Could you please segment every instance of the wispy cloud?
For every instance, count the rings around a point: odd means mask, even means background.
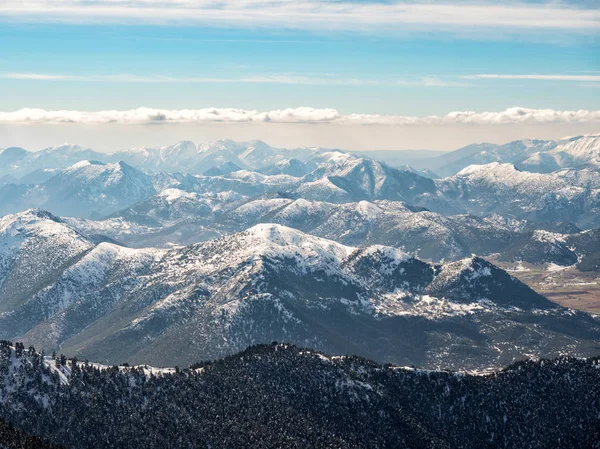
[[[396,83],[399,85],[413,86],[436,87],[469,87],[473,85],[466,82],[445,80],[438,77],[432,76],[426,76],[416,80],[400,80]]]
[[[68,81],[91,82],[115,82],[138,83],[241,83],[286,84],[313,85],[372,85],[383,84],[383,81],[350,78],[326,77],[317,77],[289,74],[249,75],[237,78],[221,77],[177,77],[157,75],[140,75],[124,74],[102,75],[75,75],[53,74],[23,73],[6,73],[0,75],[1,79],[40,81]]]
[[[600,10],[576,7],[554,2],[542,3],[457,2],[387,1],[380,2],[299,0],[107,0],[5,0],[0,3],[0,16],[5,20],[37,20],[47,22],[112,23],[149,23],[156,24],[175,23],[198,24],[212,26],[244,26],[278,28],[335,30],[397,31],[405,27],[433,29],[437,31],[448,29],[468,30],[473,27],[480,31],[492,28],[523,30],[565,30],[597,33],[600,28]]]
[[[128,124],[165,123],[239,122],[272,123],[331,123],[338,124],[403,126],[420,125],[455,125],[459,124],[478,125],[530,124],[541,123],[600,123],[600,111],[579,110],[575,111],[564,111],[548,109],[533,109],[516,107],[497,112],[455,111],[442,116],[430,116],[420,117],[368,114],[340,114],[336,109],[303,107],[266,111],[249,110],[230,108],[214,108],[174,110],[143,108],[121,111],[113,110],[96,112],[63,110],[53,111],[27,108],[12,112],[0,112],[0,123],[65,123],[98,124],[115,123]]]
[[[219,77],[176,77],[157,75],[140,75],[124,74],[102,75],[76,75],[29,73],[6,73],[0,75],[0,79],[35,81],[55,81],[100,82],[149,83],[202,83],[206,84],[221,83],[279,84],[300,85],[329,85],[352,86],[374,86],[381,85],[394,86],[449,87],[466,87],[471,85],[463,81],[450,81],[431,76],[422,77],[408,80],[404,79],[366,79],[342,77],[334,74],[324,74],[320,76],[308,76],[296,74],[269,74],[247,75],[239,78]]]
[[[41,81],[67,81],[76,79],[77,77],[66,75],[45,74],[29,73],[9,73],[1,76],[0,77],[4,79],[30,80]]]
[[[575,75],[553,74],[475,74],[473,75],[464,75],[460,78],[467,79],[492,79],[511,80],[515,80],[562,81],[589,82],[600,82],[600,75]]]

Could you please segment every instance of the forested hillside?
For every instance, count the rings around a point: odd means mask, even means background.
[[[383,366],[358,357],[330,357],[314,351],[280,344],[254,346],[239,354],[214,362],[200,363],[188,369],[159,370],[146,367],[109,367],[43,356],[18,344],[14,348],[5,343],[1,348],[0,416],[19,424],[29,433],[41,435],[69,449],[90,448],[230,448],[237,447],[424,448],[595,448],[600,447],[600,366],[598,360],[563,359],[518,362],[500,372],[483,375]]]

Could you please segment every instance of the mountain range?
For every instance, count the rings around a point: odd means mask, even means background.
[[[137,147],[106,154],[70,144],[66,144],[33,152],[17,147],[11,147],[0,151],[0,177],[10,175],[17,179],[39,169],[61,169],[83,160],[100,161],[107,163],[123,161],[148,173],[173,172],[187,172],[193,174],[202,174],[206,171],[225,164],[232,164],[240,169],[271,172],[265,174],[280,174],[289,168],[289,160],[294,160],[291,175],[306,174],[311,170],[301,167],[314,156],[331,150],[316,147],[288,149],[272,147],[259,140],[244,142],[223,140],[196,145],[192,142],[184,141],[161,147]],[[566,168],[597,168],[600,163],[600,134],[589,134],[555,140],[523,139],[500,145],[489,143],[474,144],[452,151],[370,151],[354,152],[358,157],[380,160],[393,167],[408,165],[419,170],[431,170],[430,175],[451,176],[471,165],[485,165],[493,162],[512,163],[524,170],[538,172],[550,172]]]
[[[600,267],[599,174],[591,165],[595,136],[552,141],[523,141],[502,146],[475,145],[444,156],[448,164],[470,158],[487,164],[467,166],[452,176],[433,179],[411,168],[394,168],[385,163],[346,152],[319,148],[277,149],[258,141],[242,143],[223,141],[198,146],[188,142],[160,148],[140,148],[104,156],[72,145],[31,153],[11,148],[0,153],[11,168],[5,175],[21,179],[0,186],[0,328],[0,338],[21,339],[28,344],[112,363],[122,360],[172,365],[228,355],[258,342],[287,341],[337,354],[356,353],[384,362],[427,366],[474,367],[500,366],[526,356],[591,355],[598,351],[599,329],[597,317],[557,306],[491,263],[573,266],[592,273]],[[524,160],[542,151],[551,154],[580,154],[584,166],[539,174],[496,159]],[[83,155],[105,160],[72,162]]]
[[[472,254],[487,255],[498,253],[509,255],[512,248],[538,244],[540,240],[534,231],[547,231],[556,235],[554,239],[560,247],[559,253],[541,246],[534,251],[526,252],[522,260],[534,263],[551,262],[569,266],[577,256],[580,246],[574,250],[560,243],[563,236],[580,233],[579,228],[568,222],[540,222],[505,218],[496,214],[481,218],[472,214],[444,215],[396,201],[362,201],[342,204],[307,200],[284,194],[273,194],[250,198],[233,192],[214,194],[189,193],[178,189],[165,189],[156,195],[129,208],[114,214],[103,220],[64,218],[67,222],[86,235],[104,235],[133,247],[155,246],[168,247],[174,244],[188,244],[238,232],[260,223],[275,223],[298,229],[304,232],[349,245],[381,244],[401,248],[420,257],[436,261],[461,259]]]
[[[129,360],[136,363],[181,364],[208,357],[217,358],[240,350],[251,344],[273,341],[286,341],[338,353],[368,354],[379,361],[430,367],[440,366],[477,368],[504,365],[525,355],[554,356],[566,351],[579,357],[599,352],[600,321],[590,315],[561,308],[485,260],[475,257],[441,265],[425,263],[398,249],[384,246],[350,247],[276,224],[258,224],[243,232],[197,244],[165,250],[125,248],[114,243],[91,240],[61,220],[45,212],[32,210],[0,220],[1,275],[0,282],[0,338],[21,338],[24,342],[51,350],[58,349],[91,360]]]

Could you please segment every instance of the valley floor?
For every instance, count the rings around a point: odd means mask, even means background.
[[[573,267],[564,267],[554,266],[546,267],[524,263],[519,263],[518,267],[513,263],[501,262],[497,260],[490,260],[495,264],[508,271],[515,277],[537,292],[545,296],[552,301],[566,307],[580,310],[595,314],[600,314],[600,272],[582,272]]]

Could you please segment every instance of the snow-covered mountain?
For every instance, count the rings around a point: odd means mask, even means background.
[[[553,355],[568,348],[571,354],[585,355],[598,349],[600,323],[588,315],[560,308],[496,267],[477,257],[442,266],[426,264],[398,249],[384,246],[351,247],[276,224],[259,224],[239,234],[171,250],[129,249],[106,242],[97,244],[81,237],[82,246],[69,251],[63,263],[30,285],[26,294],[8,296],[0,315],[0,339],[22,335],[25,342],[49,349],[60,347],[65,352],[96,360],[125,360],[156,364],[183,363],[225,355],[257,342],[286,341],[327,349],[335,353],[367,353],[379,360],[433,366],[441,362],[448,366],[477,367],[500,364],[522,354]],[[40,211],[8,217],[11,241],[31,234],[31,227],[67,226],[51,217],[45,219]],[[28,278],[36,266],[23,264],[18,279]],[[54,244],[51,238],[35,245],[51,248]],[[7,279],[13,275],[14,265],[8,262]],[[521,335],[518,342],[513,337],[516,331]]]
[[[64,218],[68,223],[86,235],[103,235],[133,247],[146,247],[150,246],[165,247],[185,245],[218,237],[227,232],[219,223],[219,219],[225,211],[247,201],[247,197],[231,191],[211,194],[200,194],[173,188],[168,188],[145,200],[139,202],[128,208],[110,215],[101,221],[82,218]]]
[[[308,233],[337,241],[349,245],[358,246],[376,244],[400,247],[423,258],[437,260],[447,259],[454,260],[475,254],[487,254],[497,252],[523,233],[529,225],[525,222],[494,216],[483,218],[471,215],[456,215],[448,216],[393,201],[381,201],[338,204],[289,198],[273,198],[269,199],[254,199],[226,212],[219,218],[218,225],[223,231],[234,230],[236,226],[246,227],[263,222],[272,222],[296,228]]]
[[[39,170],[62,169],[74,164],[83,160],[98,160],[102,161],[107,159],[107,155],[89,149],[85,149],[76,145],[69,144],[66,144],[54,147],[49,147],[43,150],[35,152],[31,152],[22,148],[14,147],[8,148],[0,152],[0,175],[9,174],[16,178],[20,178],[31,173]]]
[[[503,163],[512,163],[522,170],[541,173],[548,173],[565,168],[583,168],[587,167],[597,169],[600,165],[600,134],[590,134],[581,136],[570,137],[557,140],[548,140],[526,139],[510,142],[502,145],[488,144],[475,144],[432,158],[420,161],[419,168],[428,168],[442,176],[451,176],[471,165],[486,165],[494,162]]]
[[[583,227],[592,227],[600,225],[598,218],[600,176],[598,172],[588,171],[584,174],[574,174],[572,169],[548,174],[533,173],[516,169],[514,164],[492,163],[485,165],[476,165],[467,167],[454,176],[435,181],[445,198],[457,207],[478,215],[494,213],[504,215],[508,214],[539,221],[571,221]]]
[[[438,175],[431,170],[427,168],[422,169],[418,169],[412,166],[408,165],[402,165],[396,168],[400,169],[398,170],[408,171],[412,172],[424,177],[432,179],[438,179],[439,177]]]
[[[99,162],[81,161],[73,165],[58,171],[42,183],[35,185],[6,185],[0,189],[0,198],[6,197],[11,200],[0,204],[0,213],[4,214],[16,212],[34,207],[44,208],[58,215],[73,216],[103,216],[132,205],[154,194],[155,190],[150,177],[125,163],[104,164]]]
[[[384,200],[398,201],[444,214],[472,213],[486,215],[491,213],[506,214],[537,221],[574,221],[583,228],[599,226],[597,208],[600,177],[594,169],[570,169],[547,174],[538,174],[516,169],[512,164],[494,162],[490,164],[468,166],[452,177],[432,180],[410,169],[395,169],[373,159],[363,158],[347,153],[310,148],[293,150],[276,149],[261,142],[237,143],[229,140],[198,146],[187,142],[156,149],[137,149],[117,154],[153,173],[165,168],[184,169],[187,173],[158,173],[153,176],[153,183],[157,191],[170,188],[206,195],[232,191],[248,197],[279,193],[295,198],[337,203]],[[30,207],[43,207],[62,215],[108,214],[118,210],[123,204],[113,198],[105,206],[102,193],[89,193],[83,203],[91,203],[91,196],[98,196],[98,204],[85,206],[82,212],[75,212],[67,206],[76,196],[80,202],[81,192],[74,191],[80,184],[56,188],[56,182],[74,170],[69,168],[56,171],[51,167],[34,173],[44,180],[36,187],[25,187],[6,183],[0,190],[0,197],[6,199],[0,213],[15,212]],[[476,161],[515,159],[516,155],[542,148],[546,154],[553,154],[548,141],[519,141],[477,152],[471,147],[458,152]],[[573,154],[585,155],[594,154],[594,136],[572,139],[555,149],[574,147]],[[73,147],[45,151],[45,153],[71,154],[84,151]],[[146,194],[127,195],[142,201],[149,191],[147,181],[141,181]],[[14,159],[19,159],[19,152],[4,150]],[[193,174],[198,163],[202,165],[202,175]],[[88,163],[93,167],[99,167],[101,163]],[[32,175],[22,179],[33,180]],[[132,181],[131,187],[140,181]]]
[[[228,206],[244,201],[247,198],[234,192],[228,192],[200,194],[193,192],[188,192],[178,189],[172,188],[163,190],[151,197],[135,204],[129,208],[108,217],[109,219],[116,217],[138,224],[153,226],[167,226],[186,221],[196,221],[204,223],[211,223],[219,213]]]
[[[52,284],[64,269],[77,261],[93,248],[95,244],[59,219],[45,211],[37,210],[30,210],[20,214],[6,216],[0,219],[0,315],[6,318],[3,326],[6,333],[18,334],[20,329],[25,329],[40,318],[32,313],[14,316],[13,312],[27,302],[40,290]],[[51,307],[47,304],[43,307]]]
[[[200,174],[159,172],[149,177],[125,163],[80,162],[64,169],[41,169],[20,178],[35,185],[15,184],[10,177],[0,189],[0,214],[17,212],[30,207],[42,207],[62,216],[91,217],[110,217],[102,221],[66,219],[87,235],[102,234],[136,247],[189,244],[240,231],[257,223],[274,222],[350,245],[381,244],[402,247],[424,258],[454,260],[473,254],[487,255],[496,252],[505,252],[506,261],[516,259],[569,263],[576,254],[567,248],[557,249],[535,237],[533,230],[565,233],[552,223],[574,221],[581,229],[599,227],[600,177],[592,168],[562,170],[544,175],[516,169],[512,164],[495,163],[467,167],[453,177],[433,180],[407,169],[395,169],[375,160],[347,153],[312,148],[295,150],[276,149],[258,141],[244,143],[221,141],[198,146],[190,142],[159,148],[140,148],[117,154],[155,173],[170,164],[172,169],[188,169],[201,162],[212,167]],[[453,157],[458,160],[484,153],[503,157],[551,145],[544,141],[520,141],[504,146],[474,145],[457,151]],[[80,147],[65,147],[44,150],[45,154],[82,154]],[[23,151],[11,149],[4,152],[8,162],[22,159]],[[527,255],[517,245],[537,249]],[[582,138],[572,138],[570,144],[582,143]]]
[[[308,160],[323,150],[319,148],[302,148],[288,149],[272,147],[261,141],[237,142],[229,140],[203,143],[199,145],[188,141],[182,141],[175,144],[159,147],[137,147],[108,154],[98,152],[75,145],[66,144],[34,152],[18,147],[11,147],[0,151],[0,176],[11,174],[16,180],[37,170],[62,169],[84,160],[112,163],[123,161],[142,171],[152,174],[163,172],[183,172],[193,174],[201,174],[214,168],[232,166],[252,171],[266,170],[278,174],[284,173],[299,176],[306,174],[315,167]]]
[[[483,165],[495,162],[504,163],[513,163],[523,160],[533,153],[546,151],[555,147],[558,143],[554,141],[525,139],[511,142],[502,145],[486,144],[488,143],[471,145],[438,157],[431,161],[433,165],[433,170],[443,176],[451,176],[471,165]]]
[[[573,138],[560,142],[548,151],[537,151],[518,163],[518,167],[524,170],[535,172],[547,173],[566,168],[590,168],[597,171],[600,167],[600,134],[592,134]]]
[[[405,201],[416,205],[429,206],[433,209],[442,207],[443,198],[439,198],[435,183],[430,179],[407,170],[400,170],[392,168],[383,163],[370,159],[361,158],[345,153],[326,153],[321,154],[313,160],[319,164],[319,168],[302,178],[302,184],[294,190],[297,196],[311,200],[340,202],[383,199]]]

